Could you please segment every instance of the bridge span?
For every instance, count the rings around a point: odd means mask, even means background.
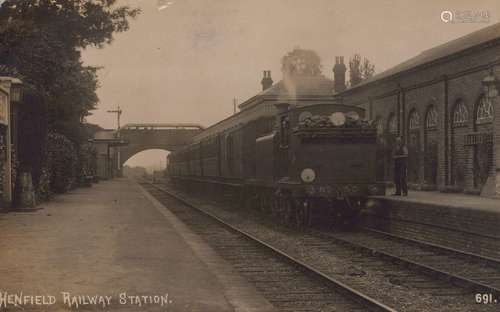
[[[198,124],[190,123],[131,123],[123,126],[118,133],[116,130],[104,130],[96,133],[91,141],[94,143],[98,151],[98,168],[99,176],[103,178],[109,178],[117,174],[121,176],[121,170],[124,163],[134,155],[143,151],[151,149],[160,149],[168,151],[175,151],[191,142],[193,136],[203,131],[204,127]]]
[[[130,158],[136,154],[145,150],[152,149],[161,149],[169,151],[174,151],[190,143],[193,136],[202,131],[204,127],[198,124],[186,123],[136,123],[134,124],[127,124],[122,127],[119,134],[120,138],[129,144],[120,148],[120,167]]]

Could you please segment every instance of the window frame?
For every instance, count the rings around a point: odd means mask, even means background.
[[[477,109],[476,107],[475,119],[474,121],[475,125],[480,125],[492,123],[494,119],[494,109],[493,105],[488,97],[487,97],[483,95],[479,98],[478,102]],[[484,113],[488,112],[488,116],[483,116],[479,117],[479,112],[484,112]],[[488,105],[487,109],[483,109],[484,105]]]
[[[454,108],[452,112],[451,121],[452,127],[456,128],[457,127],[464,127],[468,126],[469,118],[470,120],[469,111],[463,100],[459,99],[455,102]],[[461,119],[457,121],[456,115],[457,116],[460,111],[462,115]]]

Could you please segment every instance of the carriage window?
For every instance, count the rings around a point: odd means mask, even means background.
[[[491,102],[489,98],[488,98],[484,96],[481,97],[477,110],[475,123],[478,124],[489,123],[493,121],[493,107]]]
[[[455,106],[455,108],[453,114],[453,126],[462,126],[466,124],[468,120],[468,111],[464,103],[460,100],[458,100]]]
[[[410,113],[409,124],[409,129],[412,130],[418,130],[420,126],[420,116],[417,111],[413,111]]]
[[[429,129],[437,127],[438,121],[438,116],[436,108],[433,106],[431,106],[428,111],[427,113],[426,120],[426,128]]]

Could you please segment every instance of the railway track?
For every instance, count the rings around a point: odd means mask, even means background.
[[[330,232],[313,230],[298,234],[293,232],[292,244],[300,245],[298,253],[291,252],[294,256],[288,255],[294,262],[315,271],[322,276],[333,280],[342,285],[379,303],[383,302],[387,306],[391,306],[401,311],[496,311],[494,304],[480,305],[475,303],[474,293],[492,294],[492,298],[499,299],[496,286],[485,281],[498,268],[494,259],[489,259],[471,254],[457,255],[455,250],[446,250],[448,257],[443,257],[441,246],[426,246],[426,248],[435,248],[433,255],[429,249],[424,250],[414,247],[422,243],[366,228],[361,231],[353,232]],[[222,218],[236,224],[253,238],[274,250],[270,244],[288,252],[287,246],[268,239],[255,230],[224,215],[223,209],[217,208],[218,204],[214,205],[207,205],[202,201],[198,202],[191,198],[186,201],[180,193],[172,196],[196,209],[202,206],[201,212],[227,224]],[[426,259],[435,260],[446,268],[447,261],[456,268],[461,267],[463,272],[469,272],[467,276],[457,274],[444,269],[440,270],[429,262],[421,261]],[[251,272],[255,270],[243,263],[239,267],[243,275],[246,270]],[[225,248],[237,257],[238,246]],[[309,294],[306,287],[295,294]],[[414,297],[406,298],[406,291],[415,293]],[[155,184],[154,189],[160,192],[167,192]],[[333,262],[329,260],[323,265],[321,259],[334,259]],[[308,297],[308,302],[316,301],[316,297]],[[342,267],[341,262],[352,264],[348,267]],[[279,274],[274,276],[276,282],[281,279]],[[386,287],[387,282],[398,289]],[[365,281],[364,276],[369,276],[373,280]],[[261,268],[256,270],[261,273],[266,272]],[[340,311],[352,311],[343,307]],[[483,276],[484,280],[474,280]],[[288,310],[301,311],[295,308]],[[424,259],[424,255],[430,256]],[[497,281],[493,278],[489,281]]]
[[[375,229],[404,237],[419,237],[419,240],[432,243],[439,246],[446,247],[477,255],[480,255],[486,258],[500,259],[499,237],[495,235],[489,235],[486,233],[474,233],[465,229],[459,229],[447,227],[447,226],[414,220],[406,220],[402,218],[386,218],[372,214],[366,216],[361,220],[361,224],[367,228]]]
[[[496,259],[426,242],[410,239],[367,227],[361,227],[359,232],[351,233],[333,233],[321,232],[320,235],[355,248],[392,260],[434,276],[445,281],[449,281],[478,293],[490,293],[495,297],[500,299],[500,261]]]
[[[168,205],[169,209],[195,232],[206,240],[224,259],[230,263],[270,301],[279,311],[397,311],[380,302],[321,272],[304,262],[274,247],[252,235],[226,222],[220,218],[181,199],[154,184],[144,181],[139,182],[154,196],[161,202]],[[180,208],[179,201],[183,204]]]

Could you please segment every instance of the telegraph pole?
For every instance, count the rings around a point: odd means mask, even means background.
[[[120,138],[120,117],[122,113],[122,111],[119,105],[118,106],[116,110],[110,110],[106,111],[109,113],[113,113],[117,115],[117,128],[116,137],[119,138]],[[120,151],[121,147],[119,146],[117,146],[117,164],[118,176],[121,176],[122,171],[121,173],[120,156]]]
[[[120,106],[118,106],[116,110],[110,110],[106,111],[109,113],[113,113],[117,114],[117,135],[119,138],[120,134],[120,117],[122,113]]]

